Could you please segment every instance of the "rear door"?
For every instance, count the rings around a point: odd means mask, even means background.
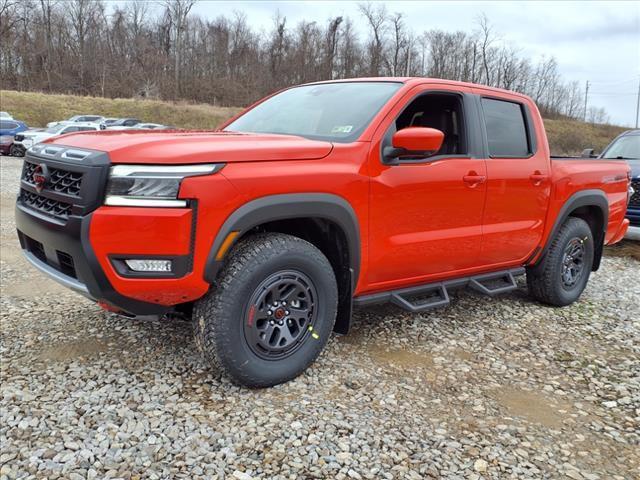
[[[541,134],[542,125],[535,125],[531,108],[520,96],[493,97],[478,89],[476,98],[481,114],[486,147],[487,191],[483,222],[483,243],[480,263],[486,265],[524,262],[535,250],[541,240],[550,197],[550,159],[545,143],[537,141],[547,137]]]

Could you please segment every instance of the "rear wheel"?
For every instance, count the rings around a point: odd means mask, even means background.
[[[587,284],[594,258],[594,244],[593,237],[590,227],[584,220],[574,217],[569,217],[564,223],[551,241],[551,245],[543,259],[535,266],[527,269],[527,283],[530,294],[541,302],[556,306],[564,306],[575,302],[580,296]]]
[[[215,287],[194,306],[195,340],[206,360],[219,366],[236,382],[251,387],[264,387],[278,384],[298,376],[314,361],[326,344],[333,329],[337,308],[337,286],[332,267],[324,255],[312,244],[293,236],[282,234],[264,234],[250,237],[239,244],[232,253]]]

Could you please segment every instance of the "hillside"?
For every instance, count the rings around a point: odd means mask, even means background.
[[[0,109],[9,112],[16,118],[26,122],[29,126],[40,127],[49,122],[68,118],[76,114],[97,114],[109,117],[135,117],[145,121],[172,125],[180,128],[213,129],[240,109],[220,107],[205,104],[195,104],[136,99],[114,99],[0,90]],[[600,152],[614,137],[626,128],[606,125],[596,125],[570,120],[559,120],[545,119],[545,125],[553,155],[577,155],[585,148],[593,148]]]
[[[20,92],[0,89],[0,110],[10,112],[14,117],[34,127],[43,127],[49,122],[63,120],[77,114],[95,114],[107,117],[134,117],[143,121],[175,126],[180,128],[209,129],[216,127],[240,109],[217,107],[206,104],[194,104],[135,99],[115,99],[29,92]]]

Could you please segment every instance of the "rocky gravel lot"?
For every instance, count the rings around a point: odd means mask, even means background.
[[[266,479],[325,478],[337,479],[506,478],[639,479],[640,471],[640,247],[635,243],[609,249],[600,271],[594,274],[581,301],[564,309],[547,308],[528,300],[524,288],[496,300],[460,291],[450,308],[413,316],[391,306],[357,311],[351,335],[333,338],[318,362],[296,381],[268,390],[248,390],[232,385],[216,371],[209,370],[196,353],[188,322],[130,320],[103,312],[97,306],[41,276],[22,259],[14,232],[13,207],[21,160],[1,158],[1,361],[0,478],[131,479],[189,478]]]

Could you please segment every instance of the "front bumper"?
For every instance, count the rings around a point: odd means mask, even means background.
[[[59,224],[17,202],[15,211],[16,225],[21,246],[26,259],[34,266],[57,282],[93,300],[105,302],[124,312],[137,315],[153,315],[165,313],[170,307],[147,302],[142,302],[123,295],[115,290],[105,274],[90,244],[89,237],[89,228],[92,214],[82,217],[70,217],[65,224]]]
[[[157,315],[167,312],[177,305],[195,300],[207,292],[210,286],[204,279],[201,270],[193,267],[204,263],[198,260],[206,255],[207,242],[200,244],[201,251],[195,260],[196,241],[197,202],[189,199],[189,208],[142,208],[102,206],[110,163],[106,154],[97,151],[79,160],[53,148],[51,152],[38,155],[28,152],[25,160],[15,212],[16,225],[21,246],[27,260],[42,272],[63,285],[111,309],[134,315]],[[172,259],[172,272],[145,273],[129,271],[123,260],[129,258],[147,258]],[[41,189],[36,189],[36,167],[47,170],[48,178]]]

